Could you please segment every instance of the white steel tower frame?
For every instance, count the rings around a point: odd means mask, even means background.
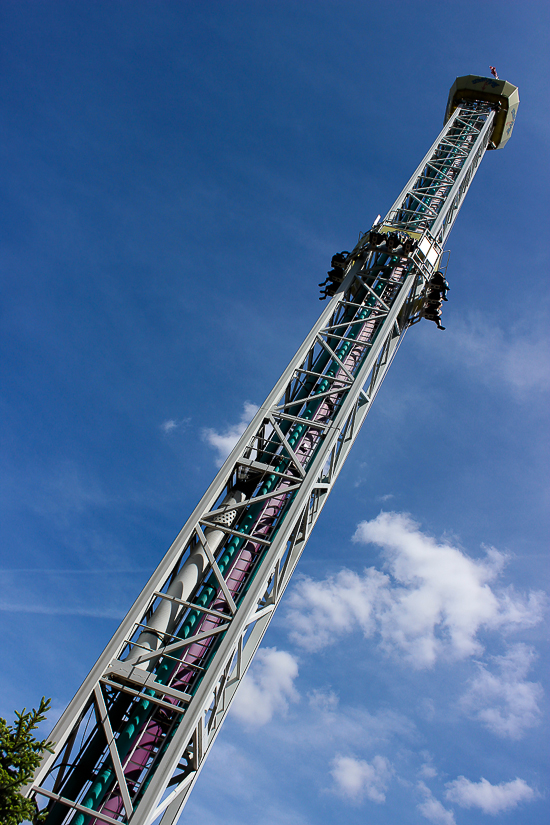
[[[47,825],[102,823],[144,825],[176,823],[235,695],[287,586],[306,543],[406,331],[421,305],[426,284],[440,264],[443,246],[490,139],[495,107],[477,102],[466,102],[457,108],[382,223],[363,235],[346,262],[344,280],[218,473],[53,730],[54,754],[46,754],[27,792],[48,807]]]

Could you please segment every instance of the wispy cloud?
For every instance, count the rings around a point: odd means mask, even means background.
[[[471,680],[467,691],[461,700],[462,707],[469,716],[481,722],[490,730],[499,736],[514,739],[520,738],[527,728],[535,726],[540,721],[540,709],[538,704],[543,695],[542,686],[538,683],[527,681],[526,677],[537,654],[532,647],[519,643],[510,648],[506,655],[490,657],[496,668],[496,672],[491,672],[485,664],[479,663],[479,673]]]
[[[381,513],[376,519],[360,523],[354,536],[354,541],[375,544],[383,549],[387,574],[370,567],[360,574],[344,569],[320,582],[306,577],[299,581],[289,598],[290,635],[294,642],[311,651],[318,650],[332,643],[341,635],[360,628],[366,637],[378,636],[384,649],[403,654],[416,668],[429,667],[441,656],[460,658],[482,653],[483,647],[477,635],[484,628],[507,630],[530,626],[541,620],[544,599],[542,594],[533,593],[523,597],[510,590],[499,591],[488,584],[499,575],[506,558],[491,547],[483,560],[474,560],[457,547],[447,542],[438,542],[420,531],[418,525],[407,514]]]
[[[379,755],[374,756],[370,763],[365,760],[347,756],[338,755],[332,760],[330,772],[335,782],[335,791],[349,802],[360,803],[365,797],[374,802],[380,804],[384,802],[386,798],[385,793],[388,787],[393,771],[392,767],[388,759]]]
[[[262,766],[253,760],[240,748],[220,738],[211,752],[204,768],[205,773],[209,773],[215,781],[217,789],[232,797],[236,797],[240,800],[252,798],[254,782],[250,783],[250,779],[260,782],[262,778]]]
[[[424,751],[419,754],[426,760],[422,764],[418,772],[419,776],[425,779],[431,779],[437,777],[437,769],[434,767],[431,754],[427,751]]]
[[[48,517],[64,525],[76,514],[81,514],[93,508],[106,508],[112,504],[113,500],[103,488],[101,484],[88,470],[83,468],[73,461],[63,460],[57,462],[53,461],[49,466],[40,466],[36,463],[28,466],[9,468],[10,483],[5,485],[3,492],[3,503],[13,509],[26,508],[39,515]]]
[[[471,313],[465,321],[459,319],[447,328],[448,345],[444,352],[455,361],[476,374],[481,381],[493,384],[497,382],[519,394],[529,391],[541,391],[550,389],[550,354],[545,325],[532,314],[527,321],[523,321],[504,329],[498,325],[494,319],[479,313]]]
[[[162,432],[167,435],[171,433],[177,429],[185,429],[192,419],[189,417],[179,419],[168,419],[163,422],[160,426]]]
[[[232,714],[250,727],[258,727],[270,721],[276,713],[285,713],[289,703],[298,701],[299,695],[294,686],[294,681],[298,675],[298,661],[291,653],[274,648],[260,648],[250,669],[239,688],[232,705]]]
[[[389,588],[389,580],[387,576],[369,567],[362,576],[345,568],[336,575],[320,581],[304,576],[295,586],[288,599],[288,616],[290,631],[290,638],[301,647],[313,652],[321,649],[335,642],[338,637],[345,633],[349,633],[359,626],[366,636],[372,636],[376,628],[376,616],[380,594]]]
[[[329,688],[314,688],[307,693],[308,702],[300,704],[299,710],[292,706],[300,699],[295,683],[298,673],[297,659],[288,652],[274,648],[260,648],[248,674],[239,689],[231,708],[231,717],[249,729],[271,722],[269,738],[280,743],[277,747],[298,749],[323,756],[327,763],[334,753],[343,749],[363,755],[363,749],[379,749],[397,737],[410,741],[416,734],[415,724],[401,713],[385,708],[372,713],[358,704],[340,706],[338,695]]]
[[[51,606],[34,602],[8,602],[0,601],[0,611],[12,613],[25,613],[42,615],[75,616],[104,619],[121,619],[125,616],[125,611],[118,608],[90,608],[75,606]]]
[[[243,412],[239,421],[235,424],[227,426],[224,430],[220,432],[211,428],[207,428],[202,431],[202,436],[207,443],[216,450],[217,454],[216,461],[217,466],[221,466],[260,407],[250,402],[246,401],[243,408]]]
[[[221,809],[223,825],[242,825],[245,809],[244,822],[260,822],[266,825],[311,825],[310,818],[293,809],[292,800],[282,794],[263,750],[261,758],[240,747],[226,741],[221,734],[211,751],[203,770],[202,792],[199,786],[190,799],[186,810],[188,820],[199,822],[203,825],[219,825]]]
[[[66,568],[6,568],[0,568],[0,576],[5,575],[19,574],[32,575],[75,576],[77,577],[82,576],[86,577],[91,575],[110,576],[114,574],[123,574],[150,573],[150,567],[139,568],[135,567],[115,568],[82,569]]]
[[[487,814],[495,815],[516,807],[521,802],[533,801],[538,795],[536,791],[527,784],[523,779],[517,778],[512,781],[493,785],[482,777],[479,783],[472,782],[460,775],[457,779],[447,784],[446,798],[464,808],[478,808]]]
[[[437,799],[423,781],[419,781],[417,785],[418,791],[424,796],[424,800],[416,806],[423,816],[435,825],[455,825],[455,818],[453,812],[445,808],[441,802]]]
[[[56,568],[0,569],[0,612],[60,616],[78,616],[103,619],[121,619],[136,587],[149,570],[145,568],[113,568],[106,567],[97,569],[68,569]]]
[[[279,716],[276,723],[270,727],[270,735],[284,743],[284,747],[300,748],[306,752],[325,753],[328,762],[335,752],[345,750],[361,754],[366,749],[372,753],[373,749],[379,749],[397,738],[410,740],[416,736],[415,724],[404,715],[394,710],[385,708],[371,713],[359,704],[340,706],[338,697],[332,690],[317,690],[309,692],[309,707],[302,704],[298,713],[289,708],[287,718]]]

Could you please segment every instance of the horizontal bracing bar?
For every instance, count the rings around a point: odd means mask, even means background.
[[[122,683],[103,678],[100,683],[127,694],[141,699],[145,698],[161,707],[171,711],[176,711],[183,714],[186,709],[173,704],[158,698],[154,695],[146,694],[139,690]]]
[[[268,473],[279,477],[291,483],[296,483],[296,476],[290,475],[262,462],[245,457],[242,457],[237,460],[237,466],[241,466],[256,470],[262,473]],[[277,415],[281,417],[281,413],[277,412]]]
[[[217,610],[198,605],[196,603],[181,599],[159,591],[155,591],[153,595],[179,604],[188,608],[212,615],[224,620],[227,620],[231,618],[230,616]]]
[[[359,339],[355,338],[351,338],[346,336],[342,336],[332,333],[328,333],[324,330],[323,333],[332,339],[335,339],[339,341],[351,342],[355,346],[359,346],[365,348],[372,346],[372,341],[363,341]],[[369,319],[367,320],[378,320],[376,319]]]
[[[204,519],[210,519],[215,516],[224,514],[228,509],[238,511],[258,502],[265,501],[280,496],[282,492],[287,493],[292,492],[299,488],[300,484],[293,483],[293,485],[282,489],[278,488],[267,494],[256,496],[238,503],[232,504],[227,508],[221,508],[205,514]],[[295,419],[290,416],[283,416],[287,420],[300,422],[303,421],[310,426],[315,426],[315,422],[311,422],[301,419]],[[293,482],[296,482],[296,476],[287,476],[287,478],[292,478]],[[326,426],[319,425],[319,429],[326,429]],[[209,522],[209,526],[216,522]],[[266,472],[271,472],[271,470],[266,470]]]
[[[282,410],[289,408],[302,407],[313,401],[316,401],[330,396],[339,395],[346,391],[351,387],[353,382],[339,377],[337,380],[342,385],[339,387],[333,387],[329,390],[323,392],[308,396],[303,399],[294,400],[276,407],[277,415],[281,409]]]
[[[297,416],[292,416],[285,413],[278,412],[273,414],[279,419],[291,422],[294,424],[298,424],[306,426],[309,428],[316,429],[322,432],[326,431],[329,425],[313,420],[307,419]],[[286,488],[287,493],[290,488]]]
[[[205,518],[201,518],[199,522],[201,525],[218,530],[228,534],[251,542],[269,546],[270,542],[260,537],[250,534],[246,534],[236,530],[234,530],[220,522],[208,522]],[[287,491],[284,489],[279,491],[281,495]]]
[[[223,625],[214,627],[206,631],[201,632],[191,637],[174,642],[158,649],[145,654],[140,654],[133,662],[135,665],[170,654],[175,651],[178,651],[195,643],[199,642],[226,631],[230,625],[229,623]]]
[[[91,812],[89,808],[81,805],[58,794],[52,792],[40,786],[35,785],[31,788],[34,793],[45,796],[64,805],[69,808],[86,814],[89,818]],[[111,825],[121,825],[121,821],[108,816],[108,815],[94,811],[93,814],[94,818]]]

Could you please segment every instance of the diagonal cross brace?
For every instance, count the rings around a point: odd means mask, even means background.
[[[178,785],[176,789],[169,794],[157,807],[154,811],[149,821],[154,822],[161,813],[168,807],[182,794],[195,778],[198,771],[194,770],[185,776],[185,777]]]
[[[288,442],[285,436],[271,413],[268,416],[268,420],[275,430],[285,450],[295,465],[302,479],[305,478],[306,474],[296,454]],[[285,493],[287,492],[285,488]]]
[[[368,291],[384,308],[388,313],[390,310],[390,308],[382,299],[363,279],[359,273],[357,276],[361,283]]]
[[[236,510],[245,508],[251,504],[255,504],[263,500],[267,500],[281,494],[279,489],[275,491],[249,499],[221,508],[209,512],[205,514],[204,519],[210,519],[218,515],[222,515],[229,510]],[[310,425],[312,423],[305,419],[293,418],[289,416],[285,416],[281,415],[289,420]],[[285,488],[285,492],[289,492],[299,488],[300,484]],[[317,425],[318,429],[325,429],[325,426]],[[312,426],[316,426],[314,421]]]
[[[128,820],[133,812],[133,808],[123,768],[106,706],[101,686],[98,684],[94,687],[95,709],[96,715],[98,722],[103,728],[107,741],[114,769],[118,782]]]
[[[355,380],[354,376],[349,371],[341,359],[323,338],[319,335],[317,335],[317,339],[323,347],[339,365],[343,371],[353,384]]]
[[[232,614],[233,616],[236,612],[237,608],[223,576],[215,559],[207,539],[200,525],[197,524],[196,529],[197,535],[210,563],[215,576],[220,586]]]

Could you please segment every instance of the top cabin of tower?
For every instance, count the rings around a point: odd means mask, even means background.
[[[462,101],[478,101],[493,104],[496,110],[493,132],[487,149],[500,149],[505,145],[511,136],[519,103],[519,97],[518,88],[507,81],[473,75],[457,77],[450,91],[445,116],[445,123]]]

